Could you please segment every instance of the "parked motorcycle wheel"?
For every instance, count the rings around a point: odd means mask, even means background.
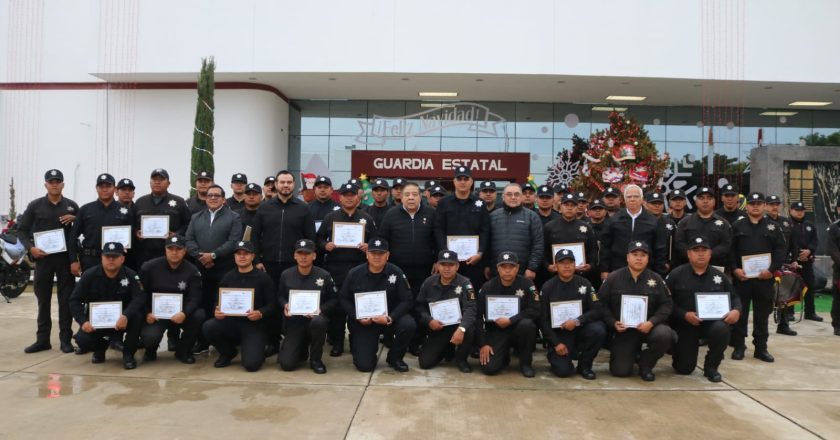
[[[30,267],[26,263],[13,268],[7,267],[3,269],[8,272],[4,274],[0,283],[0,293],[7,298],[15,298],[21,295],[29,283],[30,279],[31,271]]]

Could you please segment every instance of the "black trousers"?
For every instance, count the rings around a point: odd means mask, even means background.
[[[672,365],[677,374],[692,374],[697,364],[700,338],[704,338],[707,342],[708,350],[704,362],[704,371],[717,370],[724,356],[724,352],[730,339],[732,327],[722,320],[706,321],[701,322],[699,326],[694,326],[683,320],[675,320],[671,322],[674,329],[679,337],[672,353]]]
[[[350,346],[355,367],[361,372],[370,372],[375,369],[377,361],[377,353],[379,346],[379,336],[386,332],[389,326],[372,323],[368,325],[362,325],[356,320],[350,320],[348,324],[350,332]],[[392,323],[394,330],[394,339],[393,344],[389,350],[387,357],[388,362],[402,360],[408,348],[409,343],[416,329],[416,324],[413,318],[407,314]]]
[[[594,321],[572,331],[554,329],[555,335],[568,349],[568,354],[564,356],[558,355],[552,346],[548,347],[547,356],[552,373],[559,377],[569,377],[575,374],[572,358],[577,354],[579,359],[578,366],[582,369],[591,369],[595,358],[606,340],[607,334],[606,326],[603,321]]]
[[[306,360],[307,350],[309,361],[321,361],[328,325],[328,319],[319,315],[310,319],[300,316],[287,317],[285,321],[285,337],[279,349],[278,361],[283,371],[291,371],[297,368],[301,360]]]
[[[504,329],[489,325],[486,334],[486,342],[492,349],[494,353],[490,357],[488,364],[481,366],[482,372],[487,375],[494,375],[498,373],[510,363],[510,348],[515,348],[521,366],[532,364],[534,346],[536,341],[537,327],[535,322],[528,318],[524,318]]]
[[[80,329],[74,337],[79,348],[84,351],[105,352],[108,348],[112,338],[118,339],[122,337],[123,332],[112,329],[100,329],[90,333],[86,333]],[[140,315],[127,316],[128,322],[125,331],[126,336],[123,351],[124,355],[133,355],[137,352],[138,340],[144,320]]]
[[[221,320],[213,318],[205,321],[202,327],[202,332],[206,340],[215,347],[221,355],[232,357],[236,352],[236,346],[240,347],[242,365],[247,371],[252,372],[259,370],[265,359],[266,333],[260,322],[253,322],[241,317],[227,317]]]
[[[282,334],[284,317],[282,313],[278,313],[269,320],[264,323],[266,331],[266,344],[270,344],[276,346],[279,344]],[[270,276],[274,284],[275,288],[279,285],[280,276],[282,272],[296,264],[292,263],[270,262],[265,262],[266,273]]]
[[[75,278],[70,272],[70,262],[67,253],[52,254],[37,260],[34,275],[34,291],[38,305],[36,338],[38,342],[49,344],[52,325],[51,312],[53,277],[57,279],[57,294],[59,318],[59,341],[69,343],[73,336],[72,329],[72,317],[69,305],[69,299],[76,283]]]
[[[456,332],[460,324],[455,324],[445,327],[437,331],[428,330],[428,335],[423,343],[418,360],[421,369],[429,369],[436,366],[450,353],[454,350],[454,358],[456,362],[462,362],[466,361],[473,343],[475,336],[475,332],[473,327],[467,328],[461,344],[457,346],[449,343],[455,331]]]
[[[186,318],[182,324],[176,324],[169,320],[158,320],[152,324],[145,323],[140,333],[146,351],[157,351],[159,345],[163,337],[164,332],[168,332],[170,337],[182,331],[180,339],[177,343],[176,353],[180,355],[187,355],[192,353],[192,348],[195,343],[207,316],[203,309],[198,308]]]
[[[804,313],[807,315],[811,315],[815,314],[815,298],[816,290],[814,287],[816,283],[813,263],[800,263],[802,267],[801,275],[808,289],[804,299]]]
[[[757,350],[766,350],[769,336],[768,325],[769,317],[773,310],[774,284],[773,279],[767,280],[750,279],[746,281],[735,281],[734,285],[741,301],[743,312],[730,337],[730,345],[734,347],[745,347],[745,341],[748,334],[748,322],[750,306],[752,303],[753,315],[753,344]]]
[[[641,373],[652,371],[658,361],[666,352],[670,348],[673,337],[672,329],[667,324],[656,324],[648,334],[644,334],[635,329],[628,329],[621,333],[616,333],[611,346],[610,371],[613,376],[620,377],[626,377],[632,375],[637,356],[639,355],[638,362]],[[642,350],[642,343],[647,343],[647,348]]]
[[[833,297],[831,309],[831,313],[832,325],[834,329],[840,329],[840,273],[833,273],[833,282],[832,291]]]
[[[481,261],[474,265],[468,265],[464,262],[461,261],[458,272],[470,279],[471,282],[475,291],[478,292],[486,281],[487,280],[484,274],[485,259],[490,257],[489,256],[483,256]]]

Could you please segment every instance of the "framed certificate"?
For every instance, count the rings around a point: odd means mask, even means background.
[[[131,248],[131,226],[126,225],[124,226],[103,226],[101,233],[101,243],[104,248],[105,243],[112,242],[118,242],[122,244],[126,250]]]
[[[573,253],[575,260],[575,265],[580,266],[586,264],[585,252],[584,243],[579,242],[577,243],[555,244],[552,245],[552,257],[553,259],[557,252],[563,249],[568,249]]]
[[[318,311],[320,304],[320,290],[299,290],[289,289],[289,311],[290,315],[296,316],[315,315]]]
[[[254,305],[254,289],[242,288],[219,288],[219,299],[218,304],[222,313],[229,316],[247,316],[248,312],[252,310]]]
[[[152,314],[158,319],[162,319],[167,320],[173,318],[171,317],[183,310],[183,294],[177,293],[152,293]]]
[[[730,297],[728,292],[700,292],[695,293],[696,309],[698,317],[704,320],[716,320],[721,319],[731,310],[730,301]]]
[[[95,329],[115,329],[118,320],[122,314],[122,302],[118,301],[114,301],[112,302],[92,302],[88,304],[89,308],[89,321],[94,328]]]
[[[742,262],[742,268],[747,278],[757,278],[763,270],[768,270],[771,263],[771,253],[765,253],[763,254],[759,254],[744,256],[741,258]]]
[[[460,323],[462,318],[460,304],[458,298],[450,298],[452,299],[443,300],[429,303],[430,313],[433,319],[441,322],[445,326],[456,324]]]
[[[459,261],[465,261],[471,257],[478,254],[479,248],[479,238],[478,234],[473,236],[446,236],[447,244],[447,249],[456,252],[459,258]]]
[[[332,242],[339,248],[357,248],[360,244],[365,243],[365,224],[350,222],[334,222],[332,232]]]
[[[648,296],[626,295],[621,295],[621,301],[620,320],[627,328],[635,328],[639,325],[647,321],[648,305]]]
[[[569,320],[573,320],[582,315],[582,300],[574,300],[570,301],[550,302],[551,318],[551,322],[552,328],[558,328],[562,326],[562,324]]]
[[[486,312],[485,317],[487,321],[494,321],[500,318],[509,318],[519,313],[519,297],[515,296],[486,296]]]
[[[58,253],[67,251],[64,229],[55,229],[46,231],[36,232],[33,233],[34,243],[35,246],[48,254]]]
[[[356,319],[361,319],[370,318],[387,315],[388,314],[387,293],[383,289],[382,291],[362,292],[355,294]]]
[[[144,239],[164,239],[168,237],[169,231],[169,221],[170,219],[168,215],[141,215],[141,234]]]

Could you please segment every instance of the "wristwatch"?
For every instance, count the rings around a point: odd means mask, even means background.
[[[466,328],[462,326],[459,326],[458,329],[459,330],[463,332],[464,333],[466,332]]]
[[[212,260],[215,260],[217,257],[218,256],[214,253],[211,253],[210,255]]]

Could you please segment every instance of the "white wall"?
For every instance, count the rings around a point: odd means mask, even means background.
[[[7,186],[13,176],[16,182],[18,212],[22,211],[28,201],[43,194],[43,173],[50,168],[60,168],[66,177],[65,194],[80,203],[91,201],[95,196],[93,189],[96,175],[107,171],[119,178],[128,176],[136,181],[138,196],[147,193],[149,175],[152,168],[163,167],[169,171],[172,183],[169,191],[184,196],[188,195],[191,146],[197,93],[193,90],[84,91],[0,91],[0,181],[0,213],[8,212],[9,204]],[[270,92],[251,90],[217,90],[216,95],[215,161],[217,180],[228,189],[231,174],[244,171],[251,180],[261,184],[264,178],[287,166],[288,146],[288,104]]]

